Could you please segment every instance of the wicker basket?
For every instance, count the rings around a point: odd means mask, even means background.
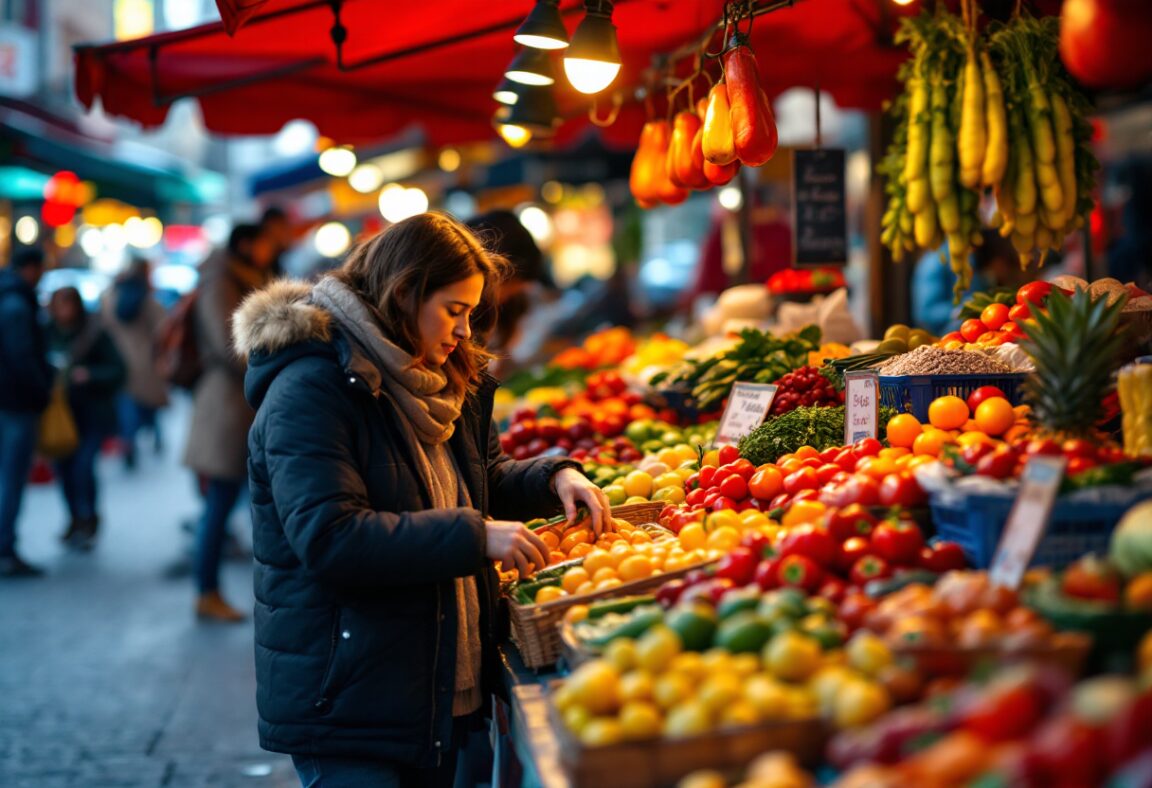
[[[510,615],[512,640],[516,645],[526,666],[532,669],[538,669],[554,665],[562,652],[560,625],[566,612],[575,605],[592,603],[607,598],[650,593],[667,581],[682,577],[691,571],[707,566],[710,562],[704,562],[689,567],[625,583],[612,588],[580,595],[566,597],[542,604],[521,605],[509,600],[508,604]]]

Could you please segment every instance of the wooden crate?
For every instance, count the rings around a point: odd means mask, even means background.
[[[598,747],[586,747],[568,731],[555,707],[548,701],[549,716],[558,741],[561,763],[574,788],[669,788],[689,773],[701,769],[715,769],[737,778],[757,756],[770,751],[786,751],[792,753],[802,765],[813,767],[821,763],[829,732],[823,721],[816,718],[803,720],[768,722],[695,736],[674,739],[662,738]]]
[[[518,649],[526,667],[533,669],[543,668],[555,664],[562,651],[560,628],[564,615],[573,605],[590,604],[602,599],[652,593],[667,581],[680,578],[694,570],[708,566],[712,562],[703,562],[676,571],[658,574],[639,580],[628,582],[612,588],[580,595],[566,597],[542,604],[522,605],[508,599],[512,638]]]

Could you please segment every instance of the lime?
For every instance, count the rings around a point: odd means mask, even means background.
[[[665,616],[665,624],[678,635],[684,648],[690,651],[700,651],[710,647],[716,628],[716,614],[708,604],[677,605]]]
[[[614,506],[623,505],[627,499],[628,495],[624,487],[617,484],[611,484],[603,488],[603,490],[608,499],[609,505]]]

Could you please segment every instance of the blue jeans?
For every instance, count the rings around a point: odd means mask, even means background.
[[[32,465],[39,425],[39,414],[8,411],[0,411],[0,557],[10,557],[15,555],[16,534],[16,524],[28,475]]]
[[[121,438],[124,444],[125,450],[130,456],[135,454],[137,433],[143,428],[150,428],[156,437],[155,443],[159,444],[159,427],[157,421],[157,409],[145,405],[132,398],[128,393],[122,392],[117,399],[118,413],[118,418],[121,429]]]
[[[97,486],[95,466],[105,436],[99,432],[81,432],[75,453],[55,462],[55,468],[70,515],[74,521],[94,518],[96,516]]]
[[[237,502],[245,482],[238,480],[213,478],[208,480],[204,496],[205,508],[199,526],[197,537],[195,567],[200,594],[216,591],[219,587],[219,570],[229,517]]]
[[[301,782],[302,788],[452,788],[455,773],[456,757],[454,752],[445,754],[440,767],[425,769],[405,767],[383,761],[327,756],[291,756]]]

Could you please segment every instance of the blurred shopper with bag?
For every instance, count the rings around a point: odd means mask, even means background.
[[[26,563],[16,552],[16,526],[26,482],[31,468],[38,436],[40,417],[48,403],[53,374],[47,359],[46,343],[38,318],[39,309],[35,290],[44,270],[44,254],[38,250],[29,250],[16,256],[7,268],[0,269],[0,577],[34,577],[43,573],[40,569]]]
[[[243,224],[234,227],[226,250],[209,257],[202,266],[193,315],[201,371],[194,390],[194,405],[184,462],[204,480],[204,510],[198,526],[195,565],[198,588],[197,615],[204,619],[230,622],[243,621],[245,616],[225,601],[219,590],[219,571],[229,516],[235,507],[247,478],[247,435],[254,414],[244,397],[245,360],[234,353],[231,341],[231,316],[246,295],[267,282],[275,251],[272,241],[255,225]]]
[[[158,410],[168,404],[167,386],[157,370],[154,358],[154,347],[157,335],[166,313],[159,301],[155,298],[150,280],[150,266],[146,260],[134,258],[103,298],[102,315],[106,326],[127,366],[128,382],[118,401],[121,440],[123,445],[125,465],[130,469],[136,466],[138,432],[145,427],[152,431],[154,447],[158,453],[162,444],[157,417]]]
[[[54,360],[67,395],[67,402],[76,426],[77,442],[73,451],[57,458],[55,466],[71,521],[61,539],[71,547],[90,549],[94,544],[99,525],[96,463],[103,442],[117,432],[116,398],[127,377],[125,364],[98,315],[88,315],[77,288],[66,287],[53,292],[49,306],[50,322],[47,337],[50,358]]]
[[[497,578],[492,560],[526,571],[546,565],[547,546],[522,523],[562,505],[573,520],[579,503],[591,510],[597,531],[609,520],[606,497],[570,460],[550,458],[516,462],[501,453],[491,417],[496,383],[483,369],[490,356],[472,337],[485,335],[493,324],[495,292],[506,265],[462,225],[445,214],[425,213],[402,221],[353,250],[341,269],[314,285],[279,283],[250,297],[235,318],[236,345],[250,361],[244,389],[257,414],[249,439],[256,567],[256,662],[260,741],[264,749],[291,754],[303,786],[452,786],[460,745],[482,724],[490,693],[499,685]]]

